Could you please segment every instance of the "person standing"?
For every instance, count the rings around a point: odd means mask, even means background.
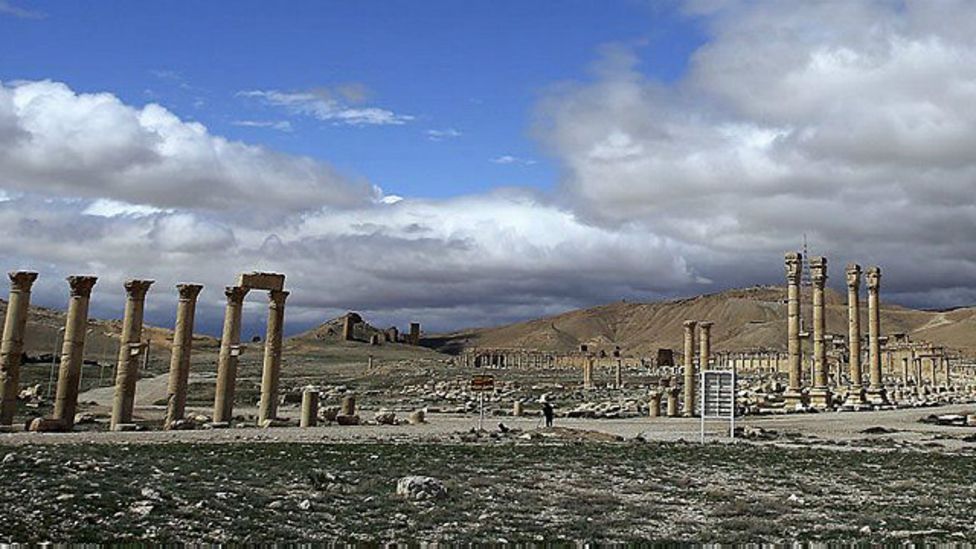
[[[542,407],[542,411],[545,421],[545,425],[547,428],[552,427],[553,423],[554,415],[554,410],[552,406],[548,401],[545,395],[541,399]]]

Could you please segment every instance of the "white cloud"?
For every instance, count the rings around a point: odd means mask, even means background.
[[[0,15],[8,15],[19,18],[26,19],[42,19],[46,17],[45,13],[39,11],[26,9],[13,4],[7,0],[0,0]]]
[[[236,120],[231,123],[236,126],[260,128],[268,128],[285,132],[292,132],[293,128],[290,122],[286,120]]]
[[[817,252],[830,256],[835,274],[845,261],[879,262],[889,268],[888,289],[921,304],[941,304],[941,295],[976,301],[976,253],[963,235],[976,233],[976,113],[976,35],[963,31],[976,23],[971,2],[877,2],[803,3],[764,1],[690,6],[702,14],[711,38],[693,55],[685,77],[671,84],[641,76],[636,54],[624,47],[608,48],[591,81],[555,87],[541,104],[537,133],[563,166],[562,195],[585,219],[610,227],[640,224],[648,231],[681,243],[688,263],[721,285],[780,280],[780,253],[797,247],[803,233],[808,234]],[[933,297],[930,303],[918,299],[923,292]]]
[[[412,115],[398,114],[386,109],[375,107],[355,107],[345,104],[331,94],[319,91],[287,92],[276,90],[249,90],[239,92],[238,96],[258,99],[271,106],[280,107],[293,114],[308,116],[337,125],[365,126],[376,125],[402,125],[415,119]]]
[[[375,188],[361,181],[340,175],[327,164],[305,157],[292,156],[212,135],[202,124],[184,121],[161,106],[151,103],[141,108],[126,105],[109,93],[78,94],[62,83],[43,81],[0,84],[0,187],[63,196],[102,198],[163,208],[185,208],[229,211],[260,203],[263,211],[287,210],[296,211],[332,206],[347,207],[375,200]]]
[[[426,133],[428,140],[435,141],[440,141],[457,138],[463,135],[461,132],[453,128],[448,128],[444,129],[428,129]]]
[[[536,164],[536,161],[531,159],[527,159],[510,155],[500,155],[489,160],[493,163],[504,165],[531,165]]]

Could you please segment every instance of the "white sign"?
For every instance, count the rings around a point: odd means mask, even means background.
[[[735,370],[702,370],[701,375],[700,387],[701,405],[700,415],[701,421],[701,439],[704,443],[705,435],[705,419],[728,419],[730,438],[734,438],[735,420],[736,374]]]

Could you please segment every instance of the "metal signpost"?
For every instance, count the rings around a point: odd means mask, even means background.
[[[472,378],[471,385],[471,391],[479,393],[479,422],[478,429],[483,431],[484,409],[484,393],[494,391],[494,376],[490,375],[476,375]]]
[[[734,439],[736,400],[736,371],[732,370],[702,370],[701,375],[700,387],[701,403],[700,417],[701,421],[701,442],[705,442],[705,419],[727,419],[729,423],[729,430],[730,438]]]

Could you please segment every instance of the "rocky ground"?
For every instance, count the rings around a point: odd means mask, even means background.
[[[427,424],[273,429],[243,428],[181,432],[82,432],[67,434],[6,433],[0,436],[0,505],[7,519],[0,523],[0,542],[268,542],[275,541],[444,542],[555,541],[633,542],[637,540],[715,542],[823,540],[873,542],[976,540],[976,524],[971,511],[976,501],[976,428],[958,424],[971,410],[959,405],[939,408],[852,413],[802,414],[745,418],[738,432],[738,443],[728,445],[720,424],[710,424],[708,445],[697,443],[698,420],[690,419],[560,419],[555,429],[538,429],[536,418],[494,418],[483,433],[473,429],[477,420],[471,416],[432,414]]]

